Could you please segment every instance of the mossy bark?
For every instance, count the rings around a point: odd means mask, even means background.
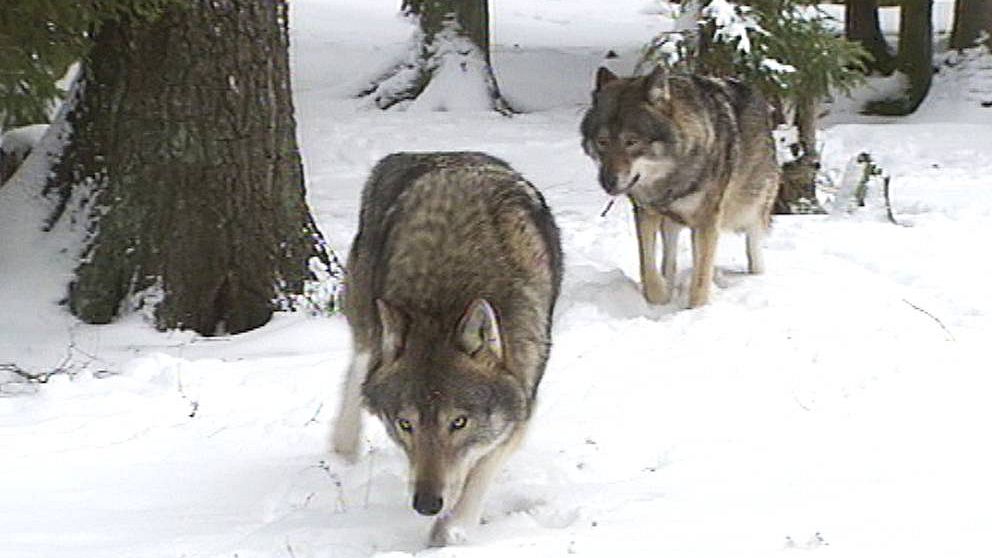
[[[311,257],[329,260],[306,204],[301,161],[297,145],[289,78],[287,8],[285,0],[199,0],[153,21],[110,21],[101,27],[73,94],[75,107],[68,116],[73,134],[45,190],[62,201],[52,220],[71,217],[64,210],[69,199],[80,199],[91,231],[67,299],[73,313],[90,323],[108,323],[129,303],[153,305],[156,327],[192,329],[204,335],[241,332],[265,324],[285,294],[302,291]]]

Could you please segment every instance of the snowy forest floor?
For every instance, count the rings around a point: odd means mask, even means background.
[[[992,257],[992,107],[992,59],[980,58],[940,68],[931,96],[917,114],[900,120],[862,117],[840,100],[823,123],[824,170],[835,181],[856,154],[867,150],[890,176],[897,227],[873,206],[849,215],[778,217],[767,243],[767,274],[748,277],[742,237],[724,236],[718,256],[721,277],[709,307],[686,311],[684,289],[670,306],[651,307],[638,294],[636,245],[630,208],[623,202],[601,217],[606,200],[579,145],[577,129],[595,70],[608,49],[620,54],[613,69],[628,71],[638,48],[664,24],[640,2],[500,0],[494,4],[495,67],[505,95],[526,114],[379,112],[348,96],[402,53],[411,28],[395,14],[395,2],[294,1],[291,23],[297,115],[312,208],[331,246],[344,257],[356,228],[360,187],[374,161],[397,150],[482,150],[505,159],[544,191],[563,234],[567,274],[553,330],[554,348],[529,437],[494,484],[481,525],[466,546],[424,550],[429,522],[408,507],[405,458],[371,419],[362,460],[351,466],[326,453],[325,441],[350,349],[344,319],[282,314],[265,327],[243,335],[208,339],[182,332],[156,333],[137,314],[108,327],[80,325],[58,304],[72,269],[74,231],[37,232],[46,204],[31,193],[0,189],[0,361],[38,372],[60,370],[44,384],[27,383],[0,368],[0,557],[194,557],[525,556],[786,556],[813,551],[818,556],[988,556],[992,458],[987,439],[992,413],[987,345],[992,337]],[[689,246],[682,242],[679,285],[688,282]]]

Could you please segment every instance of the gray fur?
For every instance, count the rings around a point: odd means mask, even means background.
[[[459,540],[464,529],[478,521],[482,493],[506,456],[519,441],[531,412],[549,353],[552,313],[561,283],[562,259],[558,230],[540,193],[504,162],[482,153],[400,153],[387,156],[375,166],[364,189],[358,230],[349,259],[343,307],[353,334],[355,355],[334,437],[336,451],[354,457],[360,433],[356,402],[348,400],[360,390],[364,405],[384,422],[388,433],[407,452],[413,472],[416,510],[429,515],[445,510],[432,533],[432,544],[445,544]]]
[[[666,266],[664,277],[658,276],[653,250],[654,236],[661,230],[678,224],[693,230],[694,267],[689,306],[705,305],[712,280],[712,262],[720,229],[747,233],[750,271],[761,272],[760,240],[770,223],[770,212],[779,187],[779,170],[775,160],[768,106],[758,91],[739,81],[694,75],[669,75],[661,66],[647,76],[620,79],[602,67],[597,74],[593,103],[581,122],[582,144],[585,152],[600,165],[599,182],[609,195],[627,195],[635,206],[641,252],[642,284],[649,302],[667,303],[675,265]],[[673,265],[677,236],[666,232],[663,246],[666,261]]]

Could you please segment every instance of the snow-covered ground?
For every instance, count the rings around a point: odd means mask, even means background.
[[[163,557],[536,556],[858,556],[992,556],[990,537],[992,386],[987,346],[992,339],[992,257],[992,107],[992,59],[977,59],[941,69],[933,93],[917,114],[905,119],[864,119],[837,103],[822,136],[826,171],[837,179],[851,157],[867,149],[890,176],[897,227],[869,209],[850,215],[778,218],[767,242],[767,274],[746,276],[743,238],[724,237],[718,259],[723,274],[710,306],[686,311],[684,291],[673,305],[651,308],[638,294],[636,248],[629,207],[619,203],[602,218],[605,201],[576,133],[594,70],[610,48],[621,55],[612,67],[628,69],[639,46],[664,24],[646,2],[500,0],[492,3],[497,77],[511,102],[534,111],[509,118],[487,113],[413,113],[372,111],[346,95],[402,53],[409,30],[390,1],[293,0],[292,27],[297,115],[313,210],[331,245],[343,256],[355,231],[361,183],[374,161],[395,150],[475,149],[502,156],[545,192],[563,234],[567,275],[554,326],[554,348],[529,438],[500,476],[468,546],[424,551],[429,522],[409,509],[404,458],[372,420],[362,460],[350,466],[325,452],[325,441],[350,349],[344,319],[284,314],[262,329],[235,337],[201,338],[185,332],[156,333],[136,315],[110,326],[81,326],[58,304],[73,266],[70,248],[79,231],[38,232],[46,204],[13,183],[0,190],[0,361],[33,371],[63,370],[44,384],[25,384],[0,369],[0,557]],[[680,283],[687,282],[688,246],[682,246]]]

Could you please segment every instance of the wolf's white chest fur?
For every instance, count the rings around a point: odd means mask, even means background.
[[[702,203],[704,196],[704,191],[698,191],[672,201],[668,206],[669,210],[681,217],[683,221],[691,221],[693,217],[699,209]]]

